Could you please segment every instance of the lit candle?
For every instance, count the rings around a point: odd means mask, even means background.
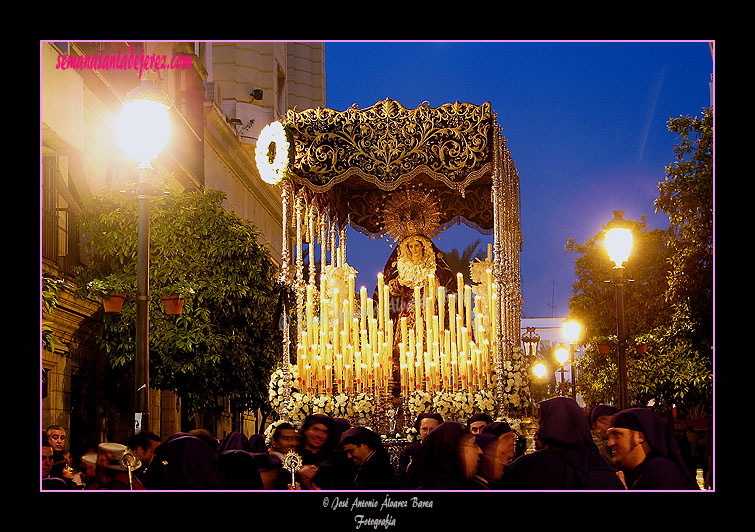
[[[464,285],[464,281],[463,276],[460,271],[457,275],[457,290],[458,302],[457,300],[458,305],[457,314],[463,317],[464,315],[463,303]]]
[[[467,284],[464,289],[465,289],[465,325],[468,330],[472,331],[472,321],[471,317],[472,315],[471,292],[471,287]]]
[[[298,378],[297,387],[302,390],[302,380],[304,376],[304,366],[305,348],[301,343],[297,343],[297,362]]]
[[[435,303],[436,287],[436,283],[435,285],[436,278],[434,274],[430,273],[428,276],[428,292],[431,299],[431,308],[434,308]]]
[[[354,273],[349,273],[348,286],[349,286],[348,293],[348,308],[349,314],[347,323],[351,323],[353,319],[354,305],[355,279]]]
[[[390,320],[390,297],[389,288],[386,284],[383,288],[384,312],[383,320],[384,322],[384,327],[387,328]]]
[[[384,308],[385,304],[383,287],[384,289],[384,277],[381,271],[377,276],[377,282],[378,304],[378,327],[383,330],[385,326],[384,321]]]
[[[432,345],[432,318],[433,314],[431,304],[432,306],[432,298],[428,297],[425,300],[425,318],[426,338],[427,336],[426,345]]]
[[[400,320],[401,324],[401,342],[406,345],[410,345],[408,343],[408,327],[407,318],[406,316],[402,316]]]
[[[415,314],[415,327],[416,341],[421,343],[422,337],[421,305],[420,287],[415,285],[414,292]]]
[[[448,311],[449,332],[451,336],[451,341],[456,343],[456,306],[455,304],[456,298],[455,294],[448,294],[448,305],[449,313]]]
[[[321,297],[320,310],[320,329],[324,336],[321,340],[321,344],[329,342],[329,332],[328,317],[329,299]]]
[[[361,352],[356,350],[355,355],[355,363],[354,363],[356,383],[356,388],[357,392],[361,392],[362,390],[363,377],[362,373],[362,369]]]
[[[351,331],[352,337],[352,345],[355,350],[360,350],[359,333],[360,332],[359,325],[359,318],[353,318]]]
[[[367,309],[367,298],[366,287],[362,286],[360,289],[360,295],[361,325],[360,329],[366,329]]]
[[[445,321],[445,287],[438,287],[437,291],[438,293],[438,305],[439,326],[439,330],[443,331],[445,328],[444,320]]]
[[[341,338],[341,332],[339,326],[339,319],[335,318],[333,322],[333,352],[334,356],[341,354],[340,342]]]

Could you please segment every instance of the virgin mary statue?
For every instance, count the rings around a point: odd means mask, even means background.
[[[384,266],[383,273],[384,282],[389,288],[390,315],[394,322],[399,323],[401,317],[406,317],[410,328],[414,326],[415,314],[414,304],[415,298],[415,287],[420,287],[420,302],[429,295],[429,275],[434,274],[436,287],[444,287],[447,294],[458,292],[456,278],[444,259],[443,254],[431,240],[439,231],[439,216],[436,203],[428,193],[414,189],[404,189],[393,194],[388,200],[383,209],[385,230],[397,244]]]

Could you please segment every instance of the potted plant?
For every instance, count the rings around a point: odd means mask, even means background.
[[[166,314],[171,315],[180,315],[182,311],[186,295],[194,293],[193,287],[184,282],[176,282],[162,288],[160,297],[163,308]]]
[[[93,296],[101,298],[105,313],[120,313],[124,302],[127,297],[127,293],[132,287],[132,283],[114,274],[111,274],[103,279],[96,279],[88,283],[87,287],[89,291]]]

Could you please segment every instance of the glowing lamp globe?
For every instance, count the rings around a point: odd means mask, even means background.
[[[546,375],[547,371],[546,366],[542,363],[538,363],[533,367],[533,371],[536,377],[538,378],[542,378]]]
[[[576,344],[580,337],[581,330],[581,326],[578,322],[574,321],[566,321],[563,325],[563,330],[564,336],[570,344]]]
[[[555,354],[559,364],[563,365],[568,361],[569,357],[569,353],[568,349],[563,346],[559,346],[556,350]]]
[[[116,133],[121,146],[127,153],[138,161],[140,166],[147,167],[165,146],[170,135],[170,127],[169,106],[161,95],[143,81],[141,86],[129,93],[122,106],[122,111],[116,122]]]
[[[615,263],[617,268],[621,267],[623,263],[627,261],[632,251],[633,239],[631,230],[625,227],[626,222],[622,218],[623,211],[614,211],[615,217],[609,224],[609,229],[606,233],[605,238],[605,246],[610,259]]]

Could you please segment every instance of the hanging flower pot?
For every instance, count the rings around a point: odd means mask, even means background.
[[[645,354],[647,350],[647,344],[645,343],[641,343],[643,344],[638,344],[636,348],[636,352],[639,354]]]
[[[160,296],[163,307],[166,314],[171,315],[180,315],[184,304],[184,298],[182,295],[173,293],[175,294],[167,295],[163,294]]]
[[[609,353],[610,351],[610,345],[606,342],[602,342],[598,343],[598,348],[599,354],[600,354],[604,355]]]
[[[126,297],[125,292],[115,293],[117,292],[112,292],[108,295],[102,297],[104,312],[109,313],[120,313],[124,302]]]

